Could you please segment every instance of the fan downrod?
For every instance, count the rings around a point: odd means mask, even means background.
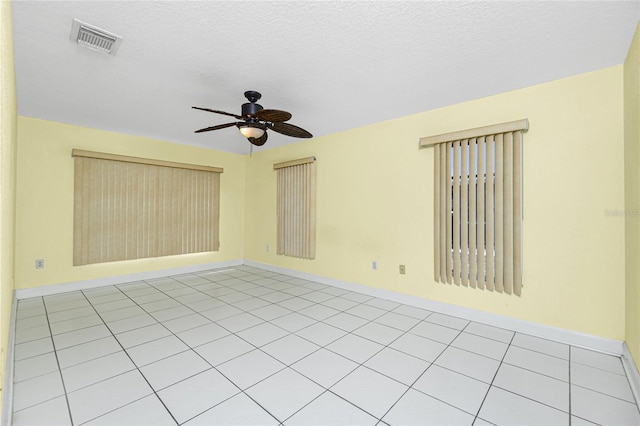
[[[244,96],[250,101],[248,102],[254,103],[258,101],[261,97],[262,96],[259,92],[255,91],[246,91],[245,93],[244,91]]]

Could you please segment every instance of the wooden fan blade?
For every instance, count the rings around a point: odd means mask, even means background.
[[[264,145],[264,144],[267,140],[268,136],[266,130],[265,133],[259,138],[248,138],[249,142],[253,144],[253,145],[260,146]]]
[[[233,126],[234,126],[240,123],[225,123],[227,124],[223,124],[196,130],[195,133],[199,133],[216,130],[222,129]]]
[[[313,137],[311,133],[299,127],[286,123],[276,123],[271,124],[270,128],[275,131],[282,134],[293,137],[302,138],[309,138]]]
[[[242,121],[243,117],[238,115],[222,111],[205,108],[197,107],[194,106],[191,108],[201,110],[214,113],[219,114],[230,116],[235,118]]]
[[[275,122],[284,122],[289,120],[292,116],[290,113],[285,111],[272,109],[264,109],[256,112],[255,116],[258,120],[262,121]]]

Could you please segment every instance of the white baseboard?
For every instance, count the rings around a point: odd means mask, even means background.
[[[243,264],[291,276],[370,295],[428,310],[458,317],[473,321],[482,323],[567,344],[618,356],[623,356],[623,342],[559,328],[496,314],[427,299],[419,297],[387,290],[321,276],[245,259]]]
[[[163,277],[204,271],[211,269],[215,269],[243,265],[243,260],[241,259],[227,261],[210,263],[144,272],[86,280],[56,284],[16,290],[16,298],[19,300],[34,297],[38,297],[55,294],[104,286]]]
[[[623,366],[625,370],[628,379],[634,396],[637,404],[640,405],[640,373],[638,368],[632,356],[626,343],[623,343],[623,352],[621,357]]]
[[[3,426],[8,426],[12,424],[13,387],[14,365],[15,331],[17,308],[17,299],[14,292],[12,304],[12,309],[9,330],[9,337],[8,342],[4,375],[2,402],[2,413],[0,423]]]
[[[135,281],[196,272],[207,270],[244,265],[252,266],[275,272],[280,273],[378,297],[425,309],[527,334],[618,356],[623,356],[623,342],[536,323],[519,319],[427,299],[406,294],[303,272],[245,259],[238,259],[229,261],[204,264],[145,272],[58,284],[25,289],[16,289],[15,296],[18,300],[32,297],[36,297]]]

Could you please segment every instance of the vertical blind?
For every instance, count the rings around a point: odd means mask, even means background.
[[[219,250],[219,192],[221,168],[193,165],[86,151],[73,150],[75,173],[74,196],[74,265],[78,265],[211,251]]]
[[[276,164],[273,169],[277,171],[277,254],[307,259],[315,259],[315,225],[316,197],[315,157],[310,157]]]
[[[521,295],[522,282],[522,133],[528,130],[528,119],[431,137],[421,138],[419,147],[434,146],[434,277],[436,281]]]

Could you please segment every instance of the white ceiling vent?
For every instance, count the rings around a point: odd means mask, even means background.
[[[122,37],[113,34],[75,19],[74,18],[70,38],[73,41],[83,46],[93,50],[109,54],[114,55],[122,42]]]

